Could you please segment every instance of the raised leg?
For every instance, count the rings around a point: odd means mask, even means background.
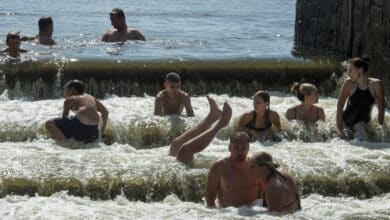
[[[232,115],[232,110],[230,106],[225,101],[222,113],[218,121],[214,123],[211,127],[199,135],[183,144],[178,153],[176,158],[180,161],[185,163],[189,163],[193,160],[193,155],[205,149],[211,142],[214,138],[217,133],[224,127],[228,125]]]
[[[171,156],[177,156],[179,150],[182,146],[183,144],[202,133],[203,132],[207,129],[220,117],[221,113],[221,111],[217,105],[214,99],[213,99],[208,96],[207,97],[210,107],[210,111],[209,113],[204,120],[203,120],[198,124],[191,128],[186,131],[178,137],[173,140],[170,145],[170,149],[168,155]]]

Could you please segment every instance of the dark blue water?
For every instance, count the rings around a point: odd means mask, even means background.
[[[54,32],[53,37],[58,45],[52,48],[38,45],[33,42],[23,42],[22,47],[35,52],[32,56],[59,56],[68,58],[87,59],[127,59],[131,60],[146,59],[237,59],[271,57],[283,57],[290,56],[293,45],[293,41],[295,14],[295,0],[218,0],[200,1],[178,0],[162,1],[88,0],[51,1],[27,0],[17,0],[9,1],[1,0],[0,15],[0,43],[3,48],[6,34],[10,30],[22,31],[20,35],[35,35],[38,31],[37,22],[40,16],[52,16],[54,21]],[[125,10],[128,27],[133,27],[142,32],[147,39],[147,42],[128,42],[123,45],[112,43],[108,44],[100,42],[103,33],[111,27],[108,14],[113,7],[119,7]]]

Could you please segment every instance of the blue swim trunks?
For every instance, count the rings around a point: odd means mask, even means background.
[[[78,117],[63,117],[61,118],[55,118],[54,120],[55,124],[63,133],[66,138],[73,138],[78,141],[86,143],[90,143],[95,141],[99,137],[99,133],[98,126],[96,125],[86,125],[80,122],[77,118]]]

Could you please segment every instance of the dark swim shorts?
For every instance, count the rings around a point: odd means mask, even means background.
[[[98,126],[96,125],[86,125],[82,123],[75,117],[67,118],[69,117],[64,117],[60,118],[55,118],[54,120],[55,124],[63,133],[66,138],[74,138],[75,140],[83,142],[88,143],[94,142],[99,137],[99,133]]]

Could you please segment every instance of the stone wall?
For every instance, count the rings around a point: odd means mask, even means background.
[[[383,80],[385,90],[387,107],[390,107],[390,0],[297,0],[296,7],[295,40],[295,46],[298,54],[304,54],[335,55],[344,59],[351,57],[367,54],[371,57],[370,68],[371,75],[379,78]]]

